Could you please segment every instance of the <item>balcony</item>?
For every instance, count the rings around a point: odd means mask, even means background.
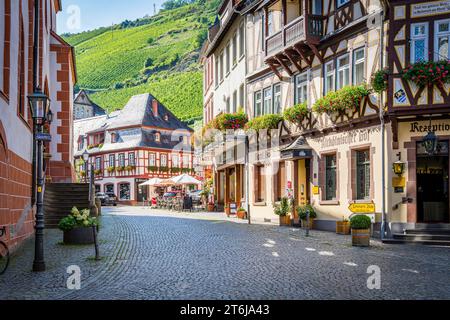
[[[285,26],[278,32],[266,38],[266,57],[268,58],[276,55],[288,48],[293,47],[298,44],[306,42],[316,45],[319,43],[323,34],[323,26],[324,16],[308,14],[304,16],[300,16]]]

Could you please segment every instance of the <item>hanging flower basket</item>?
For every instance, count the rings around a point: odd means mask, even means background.
[[[371,85],[373,90],[377,93],[381,93],[387,90],[388,86],[389,69],[385,68],[374,73],[371,79]]]
[[[414,82],[418,87],[424,88],[423,87],[436,85],[440,88],[443,88],[445,83],[446,84],[450,83],[450,62],[445,60],[436,62],[432,61],[428,62],[418,62],[409,66],[404,70],[403,75],[403,79]]]

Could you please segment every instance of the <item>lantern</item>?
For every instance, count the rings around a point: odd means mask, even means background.
[[[42,92],[40,88],[38,87],[34,93],[32,95],[28,96],[29,103],[32,114],[32,118],[34,119],[37,124],[43,124],[46,120],[46,118],[49,112],[50,101],[48,97],[43,93]]]
[[[427,154],[431,156],[432,155],[436,152],[438,141],[437,137],[434,132],[430,131],[428,133],[423,140],[423,145]]]
[[[399,160],[400,161],[396,161],[393,165],[393,169],[394,173],[400,177],[403,175],[405,168],[405,163]]]

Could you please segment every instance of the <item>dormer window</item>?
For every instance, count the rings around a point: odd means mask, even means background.
[[[111,143],[116,143],[117,141],[117,134],[115,133],[111,133]]]
[[[160,142],[161,140],[161,134],[159,133],[155,133],[155,140],[156,142]]]
[[[169,121],[169,116],[166,114],[164,117],[165,122],[166,121]]]

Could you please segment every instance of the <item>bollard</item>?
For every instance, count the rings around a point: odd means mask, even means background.
[[[307,214],[307,222],[306,233],[306,237],[309,237],[310,225],[310,211],[308,208],[306,212]]]
[[[101,260],[99,252],[99,248],[97,236],[97,226],[93,226],[92,228],[93,228],[94,241],[95,249],[95,260],[97,261]]]

